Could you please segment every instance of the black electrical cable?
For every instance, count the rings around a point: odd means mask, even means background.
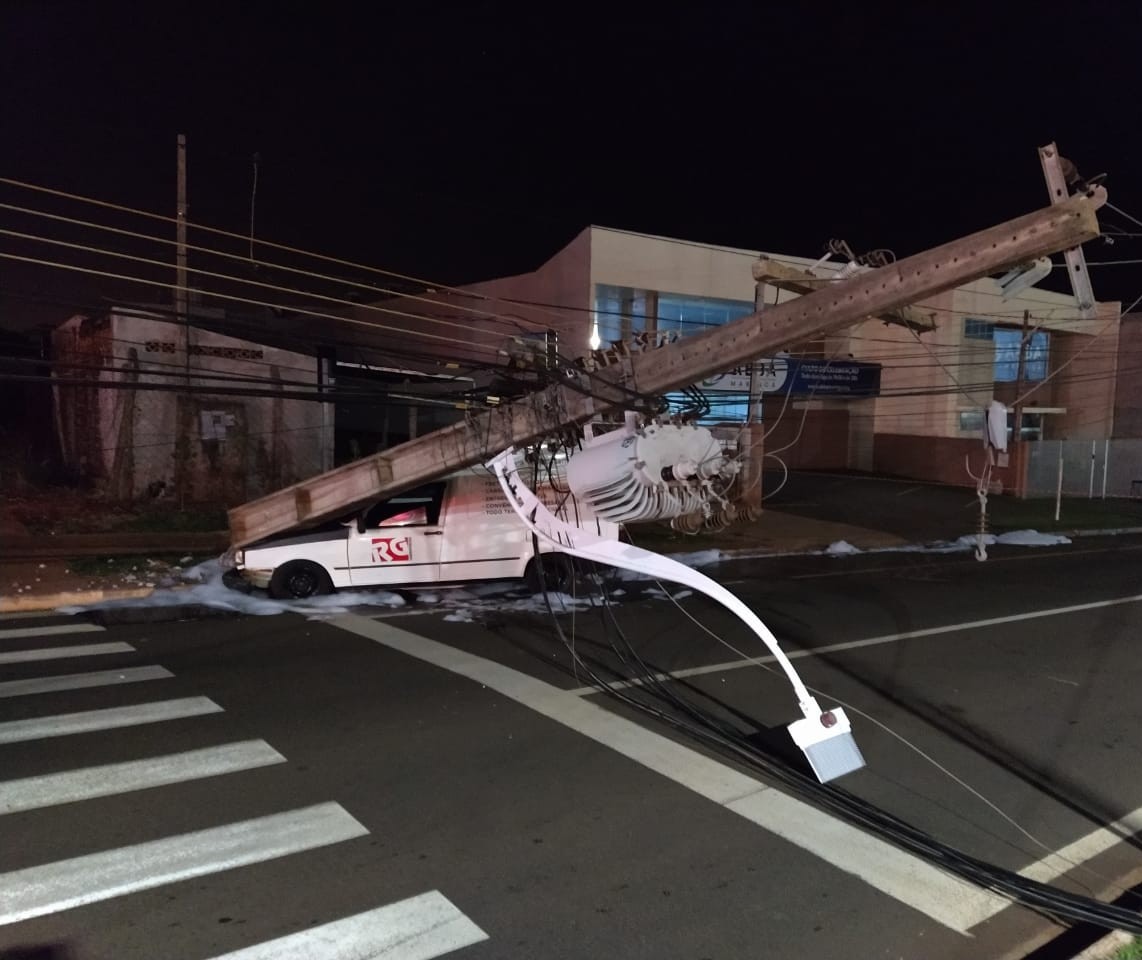
[[[1075,921],[1142,935],[1142,914],[1061,890],[971,856],[941,842],[921,830],[839,788],[817,782],[691,703],[684,711],[696,720],[686,720],[617,688],[598,675],[598,671],[580,656],[567,638],[548,597],[542,563],[537,564],[547,608],[562,643],[596,688],[627,706],[681,731],[787,786],[797,794],[848,821],[866,829],[976,885],[1005,896],[1012,901],[1061,922]],[[642,692],[655,697],[665,684],[640,658],[635,657],[647,676],[641,687]],[[666,700],[673,703],[683,698],[672,690]],[[533,543],[538,557],[538,540],[533,536]]]

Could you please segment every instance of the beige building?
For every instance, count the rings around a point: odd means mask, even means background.
[[[767,450],[778,452],[790,467],[862,470],[955,483],[971,483],[963,459],[981,451],[982,409],[994,398],[1013,406],[1018,394],[1024,394],[1023,440],[1106,438],[1113,429],[1120,304],[1098,304],[1095,319],[1081,320],[1073,296],[1032,288],[1007,300],[996,280],[986,278],[931,298],[915,307],[934,321],[934,329],[918,335],[906,328],[872,319],[815,342],[789,345],[792,357],[833,364],[881,364],[878,396],[767,395],[763,405]],[[520,330],[556,332],[561,355],[581,357],[594,346],[648,331],[671,331],[684,336],[753,312],[756,292],[750,267],[762,255],[808,270],[815,263],[810,258],[717,246],[591,225],[533,272],[468,285],[459,291],[431,293],[432,304],[407,297],[383,304],[426,319],[407,321],[421,331],[441,335],[433,318],[465,316],[471,328],[447,345],[478,360],[500,359],[513,322]],[[716,401],[713,409],[729,422],[746,417],[746,397],[738,395]],[[759,291],[767,305],[795,296],[770,287]],[[1001,479],[1008,487],[1020,484],[1019,458]],[[1020,390],[1019,360],[1025,310],[1029,317]],[[841,264],[837,261],[815,269],[824,278]],[[478,319],[479,309],[499,317]]]

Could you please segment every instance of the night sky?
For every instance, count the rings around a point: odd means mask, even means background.
[[[365,15],[342,5],[244,4],[124,4],[7,1],[0,12],[0,174],[168,214],[174,213],[176,133],[189,137],[191,219],[242,232],[249,228],[253,154],[260,156],[255,228],[262,237],[444,282],[460,282],[532,269],[590,222],[713,243],[817,256],[828,237],[843,237],[857,250],[890,246],[901,256],[1047,204],[1035,148],[1053,138],[1086,175],[1107,171],[1111,201],[1142,219],[1142,73],[1137,60],[1142,16],[1136,4],[971,4],[907,5],[694,4],[641,17],[618,5],[375,4]],[[106,284],[0,264],[5,318],[29,308],[12,293],[92,298],[113,293]],[[1142,267],[1092,268],[1096,297],[1131,300],[1142,291]],[[1090,260],[1142,258],[1142,239],[1090,244]],[[1142,230],[1108,214],[1103,229]],[[0,237],[0,250],[27,251],[24,242]]]

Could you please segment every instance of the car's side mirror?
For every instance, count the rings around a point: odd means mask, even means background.
[[[363,511],[356,516],[356,528],[358,533],[363,534],[366,530],[366,517]]]

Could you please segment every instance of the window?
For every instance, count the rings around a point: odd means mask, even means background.
[[[993,323],[969,317],[964,319],[964,338],[978,340],[992,340],[995,327]]]
[[[1022,331],[1017,329],[996,328],[993,333],[995,347],[994,380],[998,382],[1015,382],[1018,377],[1019,358],[1022,339]],[[1032,382],[1044,380],[1047,374],[1049,347],[1049,335],[1042,330],[1032,334],[1026,349],[1024,376],[1025,381]]]
[[[644,291],[599,283],[596,287],[594,311],[601,345],[606,348],[611,342],[628,340],[634,334],[647,330],[647,299]]]
[[[660,293],[658,301],[658,329],[677,332],[683,335],[716,326],[720,326],[752,313],[754,309],[754,302],[689,296],[680,294]]]
[[[982,410],[967,410],[959,412],[959,432],[964,433],[982,434],[984,422]]]
[[[418,487],[379,503],[368,510],[364,517],[364,528],[419,525],[436,525],[439,521],[442,501],[446,484],[442,481]]]

